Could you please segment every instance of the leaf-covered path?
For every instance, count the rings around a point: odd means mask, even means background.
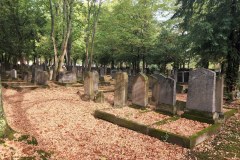
[[[10,89],[4,89],[3,92],[4,107],[7,117],[8,122],[13,129],[23,134],[28,134],[33,136],[37,139],[39,148],[46,151],[55,153],[51,157],[51,159],[106,159],[185,159],[185,156],[188,150],[181,147],[160,141],[157,139],[129,130],[104,121],[94,118],[92,114],[95,109],[110,107],[108,103],[100,104],[82,101],[77,93],[79,88],[69,87],[58,87],[56,88],[52,87],[49,89],[38,89],[31,91],[18,92]],[[83,88],[80,88],[80,93],[83,93]],[[110,94],[106,97],[112,98]]]

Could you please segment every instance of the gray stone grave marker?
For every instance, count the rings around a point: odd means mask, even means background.
[[[93,85],[94,87],[93,82],[93,72],[86,72],[84,76],[84,94],[88,96],[92,99],[94,98],[94,92]]]
[[[13,79],[17,79],[17,71],[14,69],[12,69],[11,72],[11,78]]]
[[[213,71],[207,69],[201,68],[190,72],[189,80],[188,93],[186,107],[187,109],[192,110],[207,112],[212,113],[216,112],[216,100],[215,96],[216,92],[216,73]]]
[[[114,107],[121,107],[125,106],[127,101],[128,87],[128,77],[127,73],[123,72],[117,72],[116,75],[116,81],[114,95]]]
[[[47,85],[48,83],[49,76],[47,72],[48,71],[40,71],[40,70],[36,72],[36,84],[41,85]]]
[[[96,71],[91,72],[93,73],[93,89],[94,93],[97,93],[98,92],[99,78],[99,73]]]
[[[148,78],[147,76],[141,73],[137,75],[133,82],[132,91],[132,103],[136,105],[138,105],[144,107],[148,105],[148,86],[149,88]]]

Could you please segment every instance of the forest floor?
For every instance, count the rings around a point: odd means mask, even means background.
[[[9,125],[17,132],[11,139],[0,139],[0,159],[9,160],[14,159],[41,159],[68,160],[87,159],[91,160],[95,159],[104,160],[127,159],[131,160],[138,159],[150,160],[187,159],[240,159],[240,114],[238,113],[227,121],[220,131],[218,135],[214,136],[209,140],[203,143],[191,150],[182,147],[158,140],[158,139],[141,134],[99,119],[94,118],[93,113],[96,109],[110,108],[113,101],[113,93],[109,92],[105,93],[106,102],[102,104],[80,100],[80,94],[83,94],[83,87],[66,87],[52,84],[46,89],[24,90],[20,92],[12,89],[3,89],[3,104]],[[99,88],[105,90],[113,90],[112,86]],[[239,106],[240,102],[235,102],[232,106]],[[183,99],[187,96],[179,95],[179,99]]]

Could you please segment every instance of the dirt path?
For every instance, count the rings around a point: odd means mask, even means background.
[[[32,91],[20,92],[9,89],[3,89],[3,97],[4,107],[7,117],[8,122],[13,129],[24,134],[29,134],[35,137],[38,141],[39,147],[47,151],[53,151],[54,153],[52,159],[64,160],[91,159],[145,159],[143,160],[150,159],[154,160],[159,159],[184,159],[187,149],[178,146],[163,142],[151,137],[132,131],[98,119],[95,119],[92,114],[95,109],[110,107],[109,103],[100,104],[82,101],[77,93],[79,90],[83,94],[83,88],[65,87],[56,87],[58,88],[42,89],[37,89]],[[112,99],[111,93],[106,93],[107,99]]]

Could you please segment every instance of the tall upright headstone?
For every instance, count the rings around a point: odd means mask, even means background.
[[[207,112],[212,113],[216,112],[216,73],[213,71],[207,69],[201,68],[190,72],[189,80],[188,93],[186,107],[187,109],[192,110]]]
[[[132,91],[132,103],[136,105],[138,105],[144,107],[148,105],[148,88],[149,86],[148,77],[142,73],[139,73],[136,77],[133,82]]]
[[[125,106],[127,102],[128,86],[128,76],[126,72],[117,72],[116,75],[116,81],[114,95],[114,107],[121,107]]]
[[[12,69],[11,72],[11,78],[13,79],[17,79],[17,71],[14,69]]]
[[[86,72],[84,76],[84,94],[88,96],[92,99],[94,96],[94,90],[93,86],[94,88],[93,81],[93,72]]]
[[[168,112],[174,114],[176,113],[176,81],[173,79],[169,77],[165,77],[164,75],[160,74],[159,74],[157,79],[158,81],[158,82],[154,84],[152,91],[152,101],[156,104],[156,108],[160,110]]]
[[[98,92],[99,78],[99,73],[96,71],[91,72],[93,73],[93,87],[94,93],[97,93]]]

